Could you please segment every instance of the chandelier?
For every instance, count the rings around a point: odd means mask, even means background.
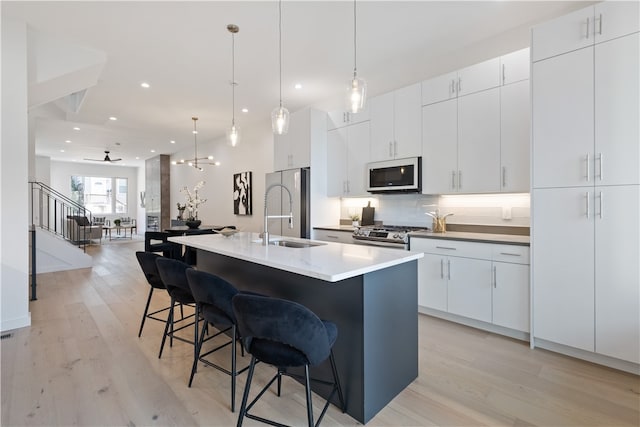
[[[172,161],[173,165],[181,164],[185,164],[194,168],[199,171],[203,171],[203,168],[199,165],[213,165],[218,166],[221,164],[218,162],[213,162],[214,156],[202,157],[198,157],[197,136],[198,133],[197,129],[197,125],[198,117],[192,117],[193,124],[194,128],[192,132],[194,136],[194,158],[186,160],[182,159],[178,161]]]

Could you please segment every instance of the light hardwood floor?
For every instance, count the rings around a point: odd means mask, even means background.
[[[137,338],[137,331],[149,288],[133,254],[144,247],[141,241],[89,247],[96,263],[92,269],[38,275],[38,300],[30,304],[33,326],[14,331],[12,336],[1,341],[1,426],[44,425],[120,425],[124,426],[175,425],[235,426],[237,414],[231,413],[229,403],[230,383],[227,375],[201,365],[191,388],[186,387],[192,359],[192,347],[179,341],[165,351],[161,360],[157,358],[163,323],[148,320],[141,338]],[[419,319],[419,377],[366,425],[373,426],[499,426],[504,425],[573,426],[640,426],[640,377],[542,350],[531,350],[526,343],[421,315]],[[281,399],[268,392],[256,412],[299,427],[305,423],[303,386],[285,379]],[[359,423],[331,405],[322,426],[353,426]],[[274,370],[266,365],[258,365],[254,384],[263,384]],[[159,307],[168,302],[167,294],[156,292],[152,306]],[[244,374],[238,379],[237,406],[240,401],[245,379]],[[229,353],[223,351],[217,361],[228,364]],[[317,397],[313,402],[317,413],[323,402]],[[246,426],[259,425],[247,419]]]

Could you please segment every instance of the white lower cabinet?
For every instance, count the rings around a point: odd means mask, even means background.
[[[459,257],[449,257],[448,262],[449,275],[448,288],[448,312],[454,314],[486,322],[491,322],[492,316],[491,261],[487,260],[465,258]]]
[[[332,230],[320,229],[313,229],[313,239],[316,240],[332,242],[353,244],[353,232],[345,230],[345,231]]]
[[[411,238],[410,244],[411,250],[424,252],[424,257],[419,261],[418,278],[418,305],[425,308],[487,323],[525,333],[529,333],[529,248],[525,246],[455,241],[447,239]]]

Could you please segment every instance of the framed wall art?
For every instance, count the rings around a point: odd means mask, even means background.
[[[233,190],[234,214],[239,215],[252,215],[252,172],[249,171],[233,174]]]

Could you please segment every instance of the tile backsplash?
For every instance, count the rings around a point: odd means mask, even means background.
[[[527,192],[517,194],[488,194],[466,195],[449,195],[439,196],[416,194],[391,194],[379,195],[366,198],[346,198],[341,201],[341,219],[348,219],[353,214],[361,214],[361,209],[369,203],[376,208],[374,220],[389,225],[425,226],[431,228],[432,219],[425,212],[434,212],[438,208],[441,214],[453,213],[446,221],[451,224],[492,225],[530,227],[530,196]]]

